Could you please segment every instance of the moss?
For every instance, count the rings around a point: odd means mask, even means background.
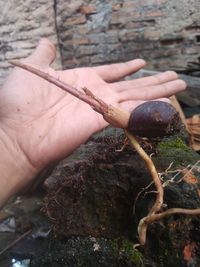
[[[104,238],[82,237],[73,237],[66,241],[58,240],[53,239],[48,241],[45,251],[40,251],[40,254],[36,255],[31,263],[31,267],[45,267],[49,266],[58,267],[107,267],[113,266],[124,267],[144,267],[142,254],[133,248],[133,244],[127,240],[121,239],[108,239]]]
[[[120,239],[114,239],[112,242],[112,244],[115,254],[118,254],[118,259],[126,257],[130,262],[134,264],[134,266],[142,267],[144,266],[143,259],[143,255],[137,250],[133,248],[134,244],[128,240],[127,239],[123,239],[119,238]]]
[[[166,168],[170,165],[169,164],[173,162],[173,166],[176,167],[186,166],[189,164],[193,164],[197,161],[199,160],[199,155],[192,150],[180,137],[174,136],[169,138],[164,139],[158,144],[157,148],[158,154],[155,158],[155,164],[160,168]]]
[[[170,149],[168,148],[182,149],[187,151],[190,150],[190,149],[183,140],[179,137],[174,138],[174,137],[172,138],[164,139],[163,141],[159,143],[159,148],[162,149]]]

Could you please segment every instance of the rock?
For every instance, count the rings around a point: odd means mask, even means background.
[[[77,237],[75,238],[71,238],[64,242],[63,241],[59,242],[51,241],[46,249],[45,254],[38,254],[37,258],[34,258],[31,264],[32,267],[39,267],[51,266],[56,267],[60,266],[73,267],[85,266],[90,267],[96,266],[97,267],[123,266],[130,267],[139,267],[144,266],[145,262],[141,253],[133,248],[131,243],[125,239],[121,239],[111,240],[104,238],[99,238],[89,237],[83,238]],[[151,264],[147,266],[155,266]]]
[[[49,250],[53,251],[58,245],[67,246],[68,242],[76,242],[78,247],[91,236],[96,238],[97,243],[108,239],[112,241],[123,238],[132,244],[137,243],[137,226],[140,219],[146,216],[155,199],[155,188],[151,186],[142,192],[143,188],[150,184],[151,178],[143,162],[129,145],[122,153],[115,150],[121,147],[124,139],[123,134],[120,130],[107,129],[102,135],[93,137],[70,157],[62,162],[46,182],[46,187],[48,191],[44,206],[47,215],[53,227],[55,235],[65,240],[61,245],[59,238]],[[192,151],[184,142],[182,137],[175,136],[161,140],[151,140],[151,145],[145,142],[141,142],[148,152],[157,154],[151,158],[155,161],[158,172],[163,174],[163,180],[166,184],[163,210],[174,207],[194,209],[200,206],[199,190],[200,182],[199,166],[193,167],[193,174],[195,178],[195,184],[182,178],[184,174],[180,169],[189,172],[188,164],[193,165],[199,160],[199,155]],[[199,264],[200,241],[198,233],[200,229],[200,220],[198,216],[190,216],[177,214],[152,224],[148,228],[146,245],[139,250],[143,256],[143,265],[146,259],[152,263],[146,266],[185,266],[187,261],[186,252],[188,244],[195,244],[192,254],[192,260],[195,267]],[[88,262],[87,253],[94,253],[89,243],[90,251],[80,257],[81,264],[77,258],[74,266],[93,266],[94,261]],[[109,266],[124,266],[118,258],[118,264]],[[174,183],[166,182],[176,176]],[[101,246],[102,250],[106,253],[104,249],[110,245]],[[67,264],[70,258],[65,254]],[[105,254],[100,251],[101,256],[106,258]],[[168,169],[172,162],[172,168]],[[112,263],[116,264],[112,257]],[[94,257],[96,262],[98,258]]]
[[[53,225],[57,235],[74,236],[84,236],[91,235],[96,237],[100,236],[109,237],[118,237],[122,235],[129,236],[133,231],[131,222],[133,217],[132,210],[133,200],[141,188],[147,185],[150,181],[144,163],[138,160],[138,156],[134,154],[130,147],[121,152],[116,151],[116,149],[122,147],[124,139],[123,132],[119,130],[116,136],[110,136],[100,137],[90,140],[87,144],[83,145],[71,156],[62,163],[46,182],[48,193],[45,203],[45,209]]]
[[[146,216],[155,199],[155,189],[152,184],[146,191],[142,189],[151,183],[151,178],[143,162],[129,145],[122,151],[115,151],[124,145],[124,134],[120,129],[107,128],[106,130],[94,136],[69,157],[60,163],[45,183],[46,192],[42,207],[47,219],[41,211],[41,200],[35,200],[29,196],[9,204],[5,208],[10,214],[14,213],[17,224],[16,232],[21,234],[33,225],[33,233],[16,244],[7,255],[19,261],[31,259],[31,266],[37,267],[47,266],[86,267],[128,266],[132,267],[139,266],[154,267],[189,266],[198,267],[200,256],[200,220],[199,216],[174,215],[153,223],[148,228],[146,245],[135,250],[133,246],[138,242],[137,227],[140,219]],[[142,146],[152,157],[165,185],[163,211],[169,208],[178,207],[194,209],[200,206],[199,190],[200,186],[199,155],[191,150],[184,142],[184,134],[177,136],[169,137],[164,139],[140,140]],[[53,230],[48,236],[50,223]],[[9,265],[0,260],[0,264]],[[35,203],[35,209],[31,203]],[[169,180],[175,181],[171,184]]]

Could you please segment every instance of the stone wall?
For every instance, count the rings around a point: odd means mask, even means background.
[[[199,1],[193,0],[109,0],[53,0],[46,1],[42,0],[9,0],[6,2],[0,0],[0,6],[2,13],[0,20],[0,34],[1,38],[0,45],[1,49],[0,58],[0,64],[1,70],[0,81],[2,81],[8,70],[8,65],[7,60],[13,58],[20,58],[25,56],[30,53],[41,36],[45,36],[49,38],[58,46],[58,50],[61,56],[54,66],[67,68],[85,65],[93,65],[127,60],[138,57],[145,58],[148,62],[147,68],[163,70],[174,68],[184,68],[189,61],[198,61],[200,53],[200,12]]]
[[[11,59],[23,58],[30,54],[35,47],[40,37],[44,36],[50,39],[53,43],[57,44],[57,32],[55,26],[55,16],[54,1],[50,0],[11,0],[3,1],[5,0],[0,0],[0,58],[0,84],[2,83],[10,68],[12,68],[7,61]],[[61,66],[58,59],[56,64],[58,67]]]

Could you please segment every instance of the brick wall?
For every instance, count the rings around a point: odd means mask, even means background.
[[[1,0],[0,3],[0,84],[2,84],[5,78],[9,72],[12,67],[7,60],[21,58],[25,57],[31,53],[35,47],[40,37],[45,36],[57,45],[57,36],[55,24],[55,19],[54,2],[51,0],[48,1],[44,0],[9,0],[5,1]],[[56,62],[56,66],[59,67],[61,66],[60,62],[59,53],[58,54],[58,59]]]
[[[145,58],[148,62],[148,67],[157,69],[178,68],[185,67],[188,61],[197,61],[200,54],[200,10],[199,1],[193,0],[183,0],[179,1],[175,0],[117,0],[105,1],[99,0],[83,1],[71,1],[57,0],[57,23],[59,31],[60,45],[63,63],[64,67],[70,67],[73,65],[90,65],[114,62],[121,60],[127,60],[138,57]]]
[[[9,65],[6,61],[13,58],[19,58],[27,56],[35,46],[39,38],[45,36],[52,40],[58,47],[58,51],[60,55],[54,66],[59,67],[69,68],[74,66],[93,65],[127,60],[138,57],[145,58],[148,62],[147,68],[163,70],[171,68],[184,68],[189,61],[198,61],[200,56],[200,12],[199,1],[195,0],[109,0],[51,0],[47,1],[41,0],[0,1],[1,16],[0,19],[0,34],[1,38],[0,43],[0,66],[1,70],[0,75],[0,84],[8,73]]]

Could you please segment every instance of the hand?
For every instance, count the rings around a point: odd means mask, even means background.
[[[94,133],[104,128],[107,124],[101,115],[95,112],[90,106],[44,80],[28,72],[15,67],[0,91],[0,130],[1,142],[0,147],[2,147],[5,154],[5,160],[0,163],[0,169],[4,168],[4,181],[8,179],[9,173],[13,167],[12,173],[17,173],[18,179],[12,178],[15,182],[15,191],[34,178],[38,172],[51,162],[61,159],[68,155],[82,143],[83,143]],[[33,54],[22,61],[40,69],[81,90],[82,87],[86,87],[102,100],[109,104],[119,105],[121,107],[128,110],[132,109],[142,102],[159,98],[167,97],[185,89],[186,85],[183,81],[177,79],[177,74],[171,71],[166,72],[150,77],[127,81],[117,81],[137,71],[145,65],[144,61],[140,59],[133,60],[129,62],[90,68],[80,68],[61,71],[56,71],[49,66],[53,61],[55,57],[55,48],[48,40],[42,39]]]

